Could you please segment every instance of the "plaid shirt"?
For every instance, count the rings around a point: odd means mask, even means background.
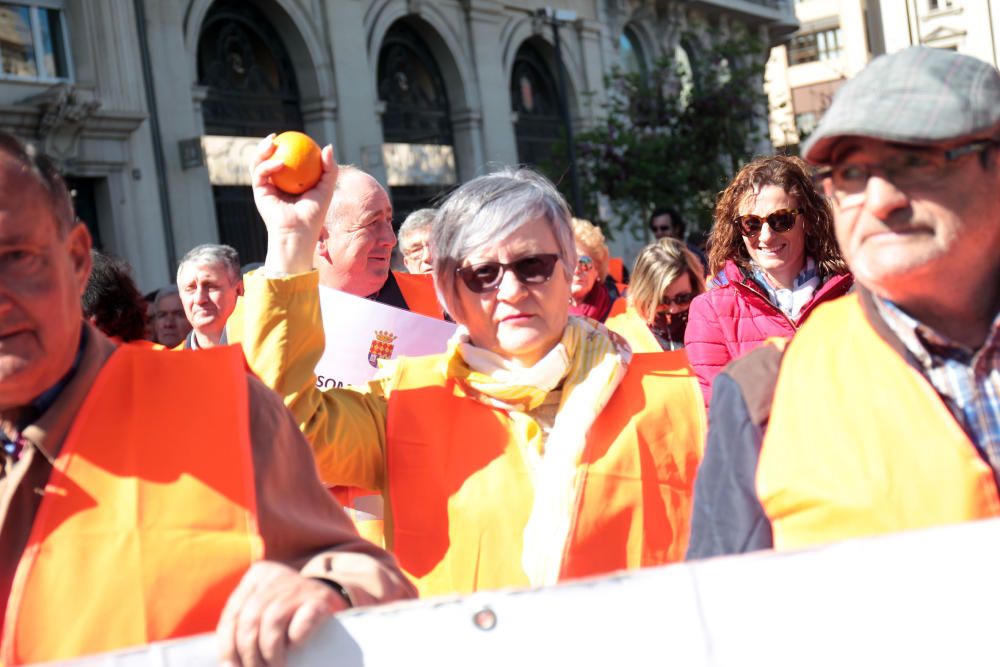
[[[796,320],[801,312],[803,306],[811,300],[821,282],[816,263],[812,258],[807,256],[803,267],[794,280],[792,289],[778,288],[772,286],[763,270],[755,263],[751,263],[751,278],[764,292],[772,304],[783,312],[789,319]]]
[[[959,345],[909,316],[892,303],[876,297],[875,303],[883,319],[918,361],[925,376],[934,387],[993,469],[995,477],[1000,481],[1000,314],[995,318],[990,332],[982,346],[976,350]]]

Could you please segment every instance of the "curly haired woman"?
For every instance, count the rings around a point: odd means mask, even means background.
[[[711,382],[727,363],[753,349],[770,337],[791,337],[817,305],[845,294],[854,283],[835,240],[830,205],[813,184],[807,165],[800,158],[778,155],[759,158],[744,166],[717,199],[715,221],[709,237],[709,291],[695,298],[691,305],[684,346],[701,386],[707,406],[711,400]]]

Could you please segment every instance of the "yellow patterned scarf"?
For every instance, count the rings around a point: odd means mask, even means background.
[[[543,403],[548,393],[561,385],[562,393],[559,409],[547,442],[536,482],[532,511],[525,529],[522,565],[532,585],[548,585],[557,581],[570,528],[579,479],[578,468],[590,427],[608,402],[624,376],[631,356],[631,351],[624,339],[589,318],[570,317],[561,341],[541,360],[530,368],[513,368],[497,355],[472,345],[464,328],[459,329],[449,346],[447,375],[458,382],[469,396],[494,407],[511,410],[530,411]]]

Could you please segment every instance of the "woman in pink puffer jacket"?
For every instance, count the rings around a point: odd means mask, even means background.
[[[729,363],[772,337],[790,337],[818,305],[847,293],[854,283],[835,240],[830,205],[813,184],[804,161],[789,155],[758,158],[742,168],[717,201],[714,224],[708,240],[709,254],[710,289],[691,303],[684,347],[709,405],[712,379]]]

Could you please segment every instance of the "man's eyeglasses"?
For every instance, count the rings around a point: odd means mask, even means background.
[[[764,217],[750,214],[739,216],[734,219],[734,224],[738,226],[743,236],[748,237],[758,236],[765,221],[773,232],[784,233],[792,229],[801,210],[797,208],[779,209]]]
[[[534,285],[547,282],[551,277],[559,257],[555,254],[539,254],[526,256],[509,263],[495,262],[486,262],[456,269],[456,272],[470,291],[476,293],[482,293],[497,290],[506,271],[512,271],[519,282],[526,285]]]
[[[844,163],[817,168],[813,173],[814,180],[823,187],[826,194],[833,197],[843,206],[845,198],[863,194],[872,175],[878,173],[898,187],[904,189],[928,184],[938,179],[947,164],[964,156],[984,152],[995,146],[996,142],[989,140],[978,140],[947,150],[919,149],[900,149],[891,157],[878,164]]]
[[[690,304],[696,295],[691,292],[682,292],[671,298],[670,296],[662,296],[660,304],[657,309],[658,311],[665,310],[672,306],[672,305],[683,306]]]

